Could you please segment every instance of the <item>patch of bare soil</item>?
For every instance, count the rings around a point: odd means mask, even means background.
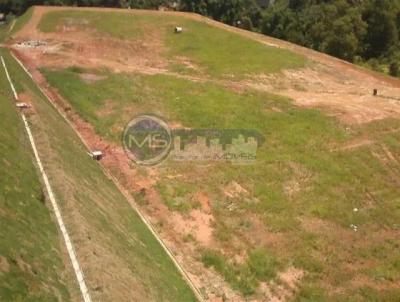
[[[175,59],[175,61],[183,65],[187,68],[198,71],[200,71],[200,67],[194,63],[189,59],[187,57],[177,56],[173,59]]]
[[[290,166],[290,170],[292,177],[284,183],[284,191],[288,197],[293,198],[301,191],[307,190],[307,185],[310,183],[313,176],[311,172],[306,169],[301,165],[297,163],[291,161]]]
[[[5,257],[1,256],[0,257],[0,272],[7,273],[9,272],[10,268],[10,264],[9,264],[7,259]]]
[[[304,276],[304,272],[301,270],[297,269],[294,267],[289,267],[287,270],[280,273],[279,272],[279,277],[281,281],[282,281],[291,289],[295,289],[297,285],[297,282]]]
[[[22,53],[29,55],[35,62],[37,66],[48,67],[66,67],[77,66],[91,68],[105,67],[115,72],[128,71],[141,71],[145,73],[159,73],[165,70],[167,63],[160,55],[164,48],[160,32],[154,30],[148,29],[142,39],[134,41],[124,40],[111,37],[103,34],[99,36],[94,30],[86,30],[79,24],[64,25],[54,33],[46,33],[40,32],[37,28],[42,16],[47,12],[51,10],[56,10],[60,8],[39,7],[35,7],[32,17],[24,28],[16,34],[15,34],[11,43]]]
[[[82,80],[89,84],[90,84],[103,80],[107,78],[106,76],[94,74],[88,73],[83,73],[79,75]]]
[[[213,220],[213,216],[211,214],[207,214],[197,209],[193,209],[187,217],[175,212],[173,212],[170,218],[172,224],[174,228],[176,233],[181,235],[182,239],[183,238],[188,235],[194,236],[192,237],[203,246],[210,246],[212,241],[213,231],[212,224]]]
[[[360,124],[391,117],[400,117],[400,86],[393,85],[393,81],[384,81],[367,73],[355,70],[346,73],[347,70],[341,70],[339,66],[333,65],[332,66],[319,64],[315,64],[314,66],[300,70],[286,70],[279,74],[259,76],[250,81],[246,81],[246,84],[256,89],[272,92],[290,97],[297,105],[307,107],[320,108],[334,116],[346,124]],[[378,89],[378,96],[373,96],[373,89]]]
[[[224,193],[227,197],[234,198],[239,196],[248,194],[248,191],[244,188],[238,183],[235,181],[233,181],[227,185],[224,189]]]
[[[278,278],[281,284],[274,283],[271,288],[271,285],[264,282],[261,284],[261,288],[262,288],[266,297],[268,297],[268,301],[281,302],[290,300],[293,295],[293,292],[297,291],[298,284],[303,277],[305,272],[294,267],[290,267],[283,271],[278,273]]]
[[[362,138],[360,139],[358,138],[350,142],[339,148],[336,148],[331,151],[345,151],[357,149],[365,146],[369,146],[375,143],[373,140],[366,138]]]
[[[195,199],[200,203],[202,210],[206,213],[211,213],[210,203],[209,199],[205,193],[201,191],[197,191],[195,195]]]

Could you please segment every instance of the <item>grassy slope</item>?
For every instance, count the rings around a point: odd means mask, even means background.
[[[60,24],[68,23],[85,28],[89,27],[97,29],[100,33],[123,39],[141,38],[146,35],[147,31],[157,30],[165,38],[167,48],[164,52],[164,56],[169,59],[179,56],[188,58],[212,76],[235,78],[239,79],[251,74],[277,72],[286,68],[296,68],[304,66],[306,62],[304,57],[292,54],[288,51],[267,46],[201,22],[191,20],[186,18],[165,15],[114,13],[71,11],[63,11],[59,12],[51,12],[45,15],[39,26],[42,31],[47,32],[54,31]],[[177,35],[173,33],[173,28],[177,25],[184,27],[184,33]],[[184,72],[184,67],[178,64],[172,64],[171,68]]]
[[[353,128],[348,132],[345,128],[316,110],[296,108],[288,99],[248,90],[240,94],[210,83],[201,84],[166,76],[112,75],[105,73],[109,78],[93,84],[87,84],[80,79],[77,69],[60,71],[46,71],[47,78],[74,106],[79,113],[96,127],[96,131],[108,139],[118,141],[123,126],[134,114],[152,111],[186,127],[255,128],[265,134],[266,142],[259,151],[257,166],[235,166],[216,164],[205,168],[190,164],[167,163],[159,169],[162,175],[185,174],[185,180],[179,182],[161,177],[160,187],[165,200],[191,199],[195,188],[205,191],[212,201],[213,213],[216,218],[216,237],[226,247],[234,236],[250,237],[245,227],[252,223],[247,218],[256,213],[268,230],[282,236],[280,245],[267,247],[270,253],[285,267],[291,263],[307,272],[297,297],[314,300],[339,299],[373,300],[380,299],[399,300],[400,292],[391,286],[400,276],[400,258],[393,251],[399,248],[398,236],[398,222],[400,218],[399,197],[399,168],[394,161],[383,164],[371,152],[385,159],[384,144],[395,157],[400,157],[399,133],[391,131],[400,128],[399,120],[389,120]],[[249,71],[275,71],[286,66],[278,54],[272,65],[263,57],[268,51],[262,52],[251,42],[216,29],[210,34],[208,26],[180,18],[178,23],[190,29],[177,39],[175,35],[166,32],[167,56],[182,55],[190,57],[207,69],[209,75],[217,77],[231,73],[238,77]],[[40,26],[44,30],[52,28],[65,16],[86,19],[99,30],[115,35],[120,29],[122,38],[137,38],[141,30],[126,31],[136,25],[125,21],[119,15],[109,14],[112,26],[104,28],[106,24],[93,19],[95,14],[84,12],[50,13]],[[231,203],[220,189],[235,180],[250,191],[250,197],[234,200],[240,207],[235,211],[226,211],[226,205]],[[232,279],[230,266],[220,259],[218,255],[208,253],[203,257],[207,265],[212,265],[244,293],[249,288],[236,283],[237,279]],[[365,134],[377,142],[371,147],[363,147],[352,150],[331,152],[331,150]],[[140,20],[138,27],[149,22],[165,22],[163,17],[131,16]],[[255,59],[247,65],[237,57],[245,53],[242,44],[249,45],[249,55]],[[285,62],[298,62],[299,58],[285,52],[281,54]],[[357,277],[367,279],[370,283],[354,286],[351,280]],[[244,272],[241,276],[254,283],[254,273]],[[228,37],[235,47],[225,48],[226,43],[218,43]],[[314,229],[305,228],[303,222],[317,222]],[[360,232],[354,233],[349,229],[349,224],[357,224]],[[286,190],[294,183],[300,186],[292,194]],[[352,210],[356,207],[361,210],[356,213]]]
[[[11,36],[17,32],[24,27],[31,17],[33,13],[33,8],[29,8],[23,15],[18,18],[17,19],[15,24],[13,28],[9,34]]]
[[[373,252],[376,243],[371,242],[368,248],[355,247],[349,251],[348,242],[339,243],[340,233],[317,235],[300,229],[300,220],[316,218],[332,222],[339,231],[353,223],[360,226],[364,235],[382,226],[389,229],[395,228],[400,216],[398,205],[400,193],[387,169],[381,165],[368,148],[360,148],[353,151],[331,152],[333,146],[342,145],[367,129],[360,128],[350,135],[332,119],[324,116],[316,110],[299,109],[283,98],[252,91],[239,95],[216,85],[194,83],[185,80],[164,76],[108,75],[108,79],[92,84],[87,84],[80,79],[78,74],[71,70],[46,72],[47,78],[74,106],[80,114],[94,125],[98,133],[111,140],[118,141],[122,128],[132,116],[141,112],[156,112],[168,120],[181,122],[185,127],[246,128],[256,128],[266,136],[266,144],[259,150],[257,166],[244,166],[214,165],[209,167],[206,174],[192,165],[172,163],[161,169],[166,175],[184,173],[187,177],[186,181],[162,180],[159,188],[169,188],[164,196],[165,201],[182,198],[189,201],[198,185],[216,202],[214,212],[218,219],[217,232],[223,241],[229,240],[232,233],[240,232],[243,214],[257,213],[271,231],[285,234],[286,242],[293,250],[286,255],[282,262],[290,261],[310,272],[309,278],[313,288],[318,286],[321,275],[328,275],[329,282],[335,286],[342,286],[353,276],[338,264],[348,257],[354,259],[361,257],[372,260],[381,267],[395,265],[381,281],[393,280],[399,276],[398,258],[394,254],[386,255],[386,259],[379,259]],[[244,203],[239,199],[241,210],[236,213],[227,213],[224,209],[224,193],[219,189],[234,180],[252,191],[252,197],[259,203]],[[391,143],[390,148],[394,154],[400,154],[398,143],[399,137],[395,134],[379,135],[384,129],[395,129],[400,126],[399,121],[388,121],[384,123],[371,124],[368,130],[378,141]],[[285,194],[285,185],[293,180],[300,181],[302,189],[292,197]],[[353,213],[352,209],[367,207],[366,189],[373,193],[379,203],[358,213]],[[110,103],[104,100],[116,100],[107,115],[97,115],[97,110],[105,107],[110,108]],[[339,248],[327,261],[320,258],[331,249],[334,244]],[[381,244],[389,249],[399,244],[388,239]],[[375,268],[368,271],[358,271],[353,274],[374,274]],[[317,257],[310,256],[314,249],[318,250]],[[363,239],[354,234],[355,242]]]
[[[128,280],[120,280],[127,272],[133,281],[130,285],[132,289],[136,289],[138,294],[135,298],[151,301],[195,301],[194,296],[174,266],[161,247],[111,181],[107,179],[96,162],[90,159],[80,141],[70,128],[60,117],[35,88],[31,81],[8,55],[7,58],[10,69],[19,90],[23,90],[31,95],[35,109],[40,118],[32,117],[33,130],[38,138],[38,146],[61,207],[63,213],[79,255],[81,249],[83,254],[87,248],[91,250],[87,257],[95,257],[95,261],[92,266],[83,264],[90,289],[99,286],[93,281],[98,278],[99,271],[105,265],[114,265],[108,262],[103,263],[102,255],[111,257],[115,263],[123,263],[124,270],[119,278],[117,274],[110,284],[101,284],[109,289],[104,289],[106,297],[98,293],[93,293],[95,297],[105,300],[112,300],[112,296],[107,296],[114,286],[113,282],[124,282]],[[73,212],[80,216],[79,226],[73,219],[77,217],[66,213]],[[96,250],[101,250],[100,255],[96,256]]]
[[[0,74],[0,84],[2,88],[0,96],[0,210],[0,301],[54,301],[58,298],[69,302],[70,298],[66,285],[64,266],[60,249],[61,242],[59,238],[55,223],[50,217],[49,211],[45,203],[45,197],[34,166],[31,148],[20,117],[18,116],[5,74],[2,67]]]

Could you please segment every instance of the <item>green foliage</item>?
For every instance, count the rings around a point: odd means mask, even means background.
[[[278,265],[277,259],[264,249],[257,249],[250,252],[247,264],[250,270],[255,276],[259,280],[263,281],[267,281],[272,279],[276,277],[276,273]]]
[[[395,61],[391,63],[389,67],[389,74],[396,77],[399,76],[400,76],[400,63],[397,61]]]
[[[207,267],[212,267],[225,278],[226,281],[235,289],[239,290],[245,296],[253,294],[261,281],[268,281],[274,279],[276,276],[277,271],[279,267],[277,260],[267,251],[263,249],[257,249],[250,252],[249,256],[246,262],[242,264],[226,260],[222,254],[214,250],[205,250],[202,254],[202,262]]]
[[[370,0],[357,3],[346,0],[320,1],[308,0],[293,0],[289,1],[279,1],[264,12],[261,28],[263,33],[294,42],[332,55],[352,62],[357,57],[367,60],[373,58],[383,60],[390,57],[393,49],[399,49],[399,42],[400,28],[399,24],[400,6],[400,1],[383,0]]]
[[[205,0],[196,1],[190,0],[181,0],[179,9],[183,11],[195,12],[200,14],[209,16],[216,20],[232,25],[238,25],[238,21],[245,23],[247,25],[246,30],[251,28],[250,24],[255,24],[257,27],[261,14],[261,9],[256,0],[231,0],[227,1]]]
[[[157,188],[164,202],[170,210],[185,213],[189,212],[192,209],[201,207],[198,201],[194,200],[191,193],[195,191],[194,189],[194,185],[188,184],[184,184],[177,182],[170,181],[167,184],[163,183],[158,184]]]
[[[364,54],[365,58],[378,57],[388,52],[391,47],[395,45],[398,46],[400,29],[396,25],[396,20],[397,16],[400,12],[400,8],[395,6],[396,1],[388,0],[373,0],[366,2],[368,3],[363,13],[363,18],[368,25],[366,35],[363,42],[365,49]]]

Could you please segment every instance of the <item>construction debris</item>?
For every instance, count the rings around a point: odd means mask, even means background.
[[[352,231],[357,232],[358,230],[358,226],[353,224],[350,225],[350,227],[354,230]]]
[[[29,40],[27,41],[18,42],[16,45],[16,46],[22,48],[36,48],[38,47],[47,45],[47,43],[43,41],[37,40]]]

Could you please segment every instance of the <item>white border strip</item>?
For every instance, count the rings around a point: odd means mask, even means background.
[[[10,83],[10,86],[14,95],[15,100],[17,100],[18,102],[19,99],[13,84],[8,72],[7,68],[6,67],[5,62],[2,56],[1,57],[1,61],[5,71],[6,75],[7,78],[9,83]]]
[[[9,34],[13,29],[16,23],[16,19],[13,19],[12,23],[8,31]]]
[[[18,63],[29,76],[30,77],[33,79],[33,76],[32,75],[28,70],[22,63],[14,54],[12,51],[10,51],[11,55]]]
[[[38,152],[35,144],[34,139],[27,120],[24,114],[21,113],[22,118],[34,153],[38,167],[43,178],[44,183],[50,200],[57,220],[58,224],[63,236],[64,240],[72,265],[74,269],[75,273],[83,298],[84,302],[92,302],[85,282],[83,273],[78,262],[73,246],[68,233],[64,224],[59,208],[55,199],[54,194],[44,169]],[[1,55],[1,60],[9,82],[12,90],[14,94],[16,100],[18,100],[18,96],[16,92],[13,84],[9,76],[3,57]]]

